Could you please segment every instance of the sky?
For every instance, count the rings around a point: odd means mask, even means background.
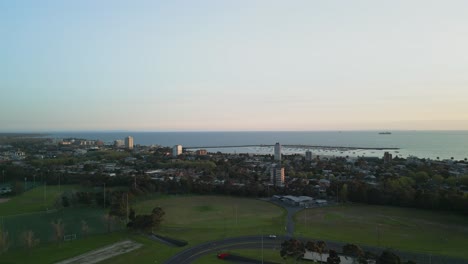
[[[393,0],[389,1],[361,0],[306,0],[302,1],[248,0],[224,1],[214,0],[128,1],[108,0],[52,1],[0,0],[0,131],[57,131],[90,130],[181,131],[385,130],[468,130],[468,1]]]

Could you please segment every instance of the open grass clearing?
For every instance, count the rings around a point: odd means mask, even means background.
[[[50,186],[39,186],[29,190],[19,195],[10,197],[10,199],[4,202],[0,203],[0,216],[4,216],[22,214],[44,211],[47,209],[53,209],[56,200],[63,192],[70,191],[79,190],[81,187],[77,185],[65,185],[59,186],[54,185]]]
[[[15,263],[25,263],[46,264],[53,263],[64,260],[107,245],[127,239],[129,235],[125,232],[114,232],[114,233],[90,236],[82,239],[68,242],[42,244],[35,248],[27,250],[28,249],[14,249],[2,254],[0,259],[0,263],[6,264]]]
[[[188,241],[188,245],[182,248],[172,247],[141,237],[132,239],[145,246],[132,252],[101,262],[110,264],[131,263],[136,261],[140,263],[160,263],[178,252],[203,242],[237,236],[274,233],[279,234],[284,234],[284,225],[285,213],[283,209],[270,203],[253,199],[218,196],[178,196],[176,197],[168,197],[138,202],[134,206],[138,214],[147,214],[156,206],[162,207],[166,213],[162,228],[156,233],[166,236]]]
[[[187,248],[206,241],[235,236],[275,233],[276,234],[284,234],[284,225],[285,213],[283,209],[267,202],[252,199],[217,196],[184,196],[166,197],[137,202],[133,205],[136,209],[138,214],[148,214],[156,206],[161,206],[166,212],[164,224],[157,233],[166,236],[188,241],[188,245],[184,247],[172,247],[162,243],[151,240],[143,236],[126,232],[121,232],[99,235],[95,235],[69,242],[57,243],[41,243],[37,248],[30,250],[13,249],[3,255],[0,263],[52,263],[73,257],[78,255],[122,240],[129,239],[143,245],[143,246],[133,251],[105,260],[99,263],[160,263],[177,253]],[[97,208],[72,208],[58,212],[52,218],[60,217],[67,223],[73,219],[72,223],[80,223],[81,217],[89,216],[88,222],[91,226],[95,226],[105,232],[105,224],[102,220],[103,211]],[[48,217],[43,222],[44,234],[39,236],[49,237],[52,231]],[[75,232],[80,236],[80,225],[65,224],[66,233]],[[11,232],[15,238],[18,232]],[[92,225],[95,221],[97,225]]]
[[[296,229],[295,235],[310,237],[316,239],[326,239],[354,243],[361,245],[370,245],[394,248],[399,250],[457,257],[468,259],[468,252],[465,247],[468,243],[468,218],[463,216],[450,213],[394,207],[362,205],[346,205],[342,206],[328,207],[306,209],[295,215]]]
[[[283,234],[284,230],[285,213],[283,209],[270,203],[254,199],[220,196],[183,196],[179,197],[166,198],[143,201],[134,205],[137,214],[148,213],[156,206],[162,207],[166,213],[160,233],[167,236],[185,240],[192,244],[200,242],[228,237],[266,233]]]

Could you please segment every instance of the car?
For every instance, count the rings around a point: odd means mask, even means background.
[[[270,234],[268,237],[271,239],[275,239],[278,237],[276,235]]]
[[[220,253],[217,255],[218,259],[224,259],[231,254],[227,253]]]

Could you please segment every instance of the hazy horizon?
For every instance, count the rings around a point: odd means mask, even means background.
[[[228,2],[211,0],[193,1],[73,1],[0,1],[0,58],[2,100],[0,106],[0,132],[103,131],[117,130],[159,132],[198,131],[305,131],[468,130],[468,15],[468,2],[459,0],[439,1],[404,1],[378,2],[369,0],[351,1],[242,1]]]

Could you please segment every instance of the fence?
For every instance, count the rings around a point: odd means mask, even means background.
[[[24,246],[24,241],[23,234],[28,231],[33,231],[35,239],[39,239],[39,243],[46,243],[59,240],[66,241],[82,238],[94,234],[100,234],[114,231],[124,229],[125,225],[119,220],[107,217],[107,210],[95,208],[86,208],[68,208],[60,210],[50,210],[46,212],[33,213],[0,217],[0,225],[3,232],[8,234],[8,244],[10,249]]]

